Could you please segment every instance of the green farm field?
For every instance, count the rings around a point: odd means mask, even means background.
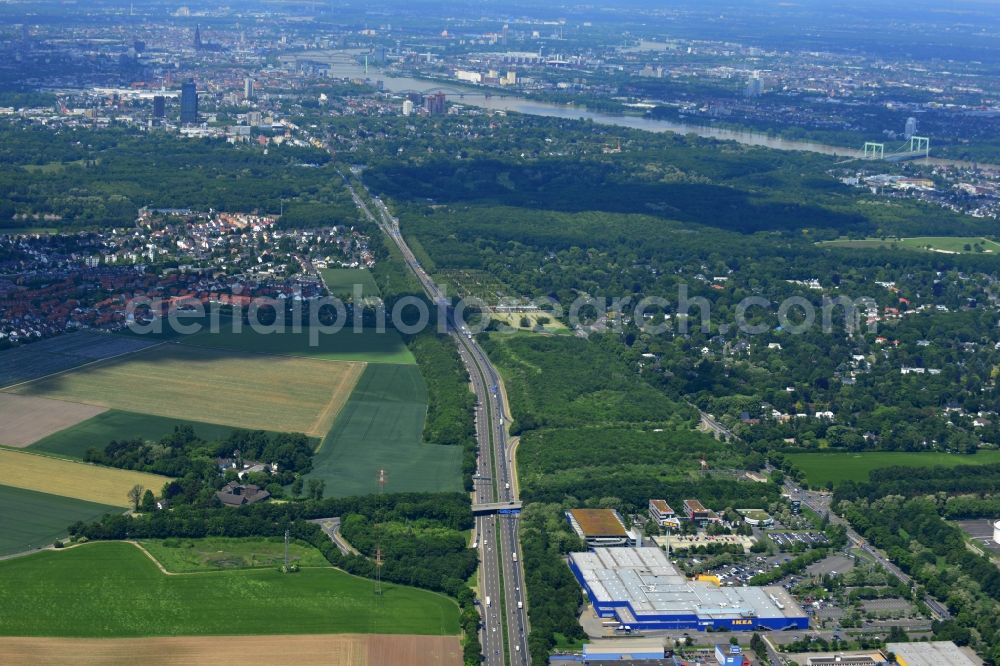
[[[225,326],[217,333],[205,331],[180,338],[179,342],[183,345],[246,352],[303,357],[311,359],[381,363],[414,364],[415,360],[397,332],[391,329],[381,333],[368,329],[355,334],[349,324],[336,333],[319,333],[317,346],[311,346],[308,328],[296,333],[289,330],[283,333],[257,333],[246,327],[239,333],[233,332],[231,327]]]
[[[32,548],[51,545],[55,539],[67,536],[67,527],[77,521],[91,521],[107,513],[121,513],[121,508],[46,493],[0,485],[0,513],[3,517],[3,528],[0,532],[0,556],[22,552]]]
[[[846,452],[830,453],[798,453],[786,454],[786,459],[802,471],[806,476],[807,482],[813,486],[822,486],[830,482],[835,485],[848,480],[863,482],[868,480],[869,472],[876,469],[894,466],[921,467],[972,465],[982,465],[1000,462],[1000,450],[979,451],[973,455],[960,455],[937,452],[875,452],[853,453]]]
[[[358,633],[458,634],[458,605],[443,595],[393,584],[383,584],[384,595],[375,604],[372,580],[355,577],[333,568],[305,569],[293,574],[283,574],[273,568],[165,575],[148,556],[133,544],[118,542],[97,542],[59,551],[49,551],[0,562],[0,605],[19,612],[0,614],[0,636],[125,637],[147,636]]]
[[[332,296],[343,299],[353,297],[355,285],[362,285],[362,298],[376,297],[381,295],[371,271],[362,269],[335,268],[333,269],[321,269],[320,272]]]
[[[376,481],[379,469],[385,469],[388,477],[387,492],[437,492],[461,490],[461,447],[423,443],[422,435],[427,409],[426,386],[417,366],[369,364],[348,401],[314,457],[314,469],[307,477],[325,480],[326,494],[330,496],[349,496],[377,492]]]
[[[179,573],[258,568],[278,568],[284,563],[284,539],[279,537],[237,538],[215,537],[196,539],[171,538],[142,541],[142,545],[168,572]],[[300,541],[291,541],[289,545],[289,563],[304,567],[330,567],[329,563],[317,549],[311,545]]]
[[[176,426],[191,425],[196,435],[208,441],[226,438],[233,430],[233,426],[183,420],[125,411],[109,410],[94,417],[41,439],[28,447],[30,451],[73,458],[82,459],[89,448],[103,449],[112,440],[137,438],[156,442],[172,432]]]
[[[974,253],[976,244],[980,246],[983,252],[1000,253],[1000,243],[981,237],[932,237],[925,237],[891,238],[870,238],[854,240],[842,239],[822,242],[821,245],[835,247],[865,249],[885,249],[896,248],[923,251],[932,251],[948,253]]]

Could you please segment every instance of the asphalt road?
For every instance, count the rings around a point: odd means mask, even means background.
[[[480,605],[483,621],[481,636],[485,661],[488,666],[525,665],[530,662],[527,647],[528,625],[523,593],[524,585],[518,537],[518,521],[516,516],[491,515],[476,517],[477,545],[480,557]],[[500,376],[474,338],[454,323],[449,314],[449,333],[453,338],[472,381],[477,400],[476,425],[479,448],[478,471],[474,491],[476,503],[516,501],[512,476],[512,458],[506,428],[509,418],[504,411]],[[368,218],[374,220],[399,249],[407,265],[420,282],[428,297],[439,306],[447,302],[444,295],[420,265],[400,233],[398,222],[381,200],[370,195],[374,214],[365,200],[347,183],[356,205]]]

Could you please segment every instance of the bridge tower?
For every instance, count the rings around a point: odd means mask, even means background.
[[[916,152],[922,152],[925,158],[929,156],[929,137],[911,136],[910,139],[910,145],[909,150],[911,153]]]
[[[885,155],[884,149],[885,151],[884,143],[870,142],[866,142],[864,145],[864,150],[863,159],[868,160],[883,160]]]

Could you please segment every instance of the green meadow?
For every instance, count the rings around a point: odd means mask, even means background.
[[[867,481],[872,470],[891,466],[922,467],[972,465],[982,465],[1000,462],[1000,450],[979,451],[973,455],[962,455],[939,452],[884,452],[880,451],[856,453],[844,452],[818,453],[794,453],[785,455],[786,459],[802,471],[810,486],[825,486],[829,481],[835,485],[848,480],[863,482]]]
[[[321,269],[320,272],[332,296],[343,299],[353,298],[355,286],[360,284],[362,298],[376,297],[380,295],[380,291],[370,270],[361,269],[336,268],[332,269]]]
[[[371,633],[453,635],[459,632],[459,612],[455,602],[440,594],[383,582],[383,594],[375,599],[372,580],[355,577],[334,568],[306,568],[296,573],[283,574],[275,568],[164,575],[150,558],[132,544],[117,542],[97,542],[62,550],[49,551],[0,562],[0,607],[17,611],[0,613],[0,635],[18,636],[126,637],[192,635]]]

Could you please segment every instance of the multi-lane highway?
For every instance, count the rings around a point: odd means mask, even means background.
[[[479,594],[483,624],[481,636],[485,661],[489,666],[528,665],[526,604],[518,535],[518,521],[515,514],[476,516],[476,543],[480,556]],[[448,331],[455,341],[461,358],[469,374],[477,400],[476,413],[476,428],[479,445],[478,469],[475,479],[474,495],[476,504],[516,502],[516,484],[512,477],[512,455],[506,429],[510,418],[505,412],[502,382],[498,372],[462,322],[456,322],[448,308]],[[439,307],[447,308],[448,302],[443,293],[418,262],[400,233],[398,221],[379,198],[367,193],[364,199],[348,181],[348,189],[361,213],[376,223],[398,248],[405,262],[421,284],[428,297]]]

